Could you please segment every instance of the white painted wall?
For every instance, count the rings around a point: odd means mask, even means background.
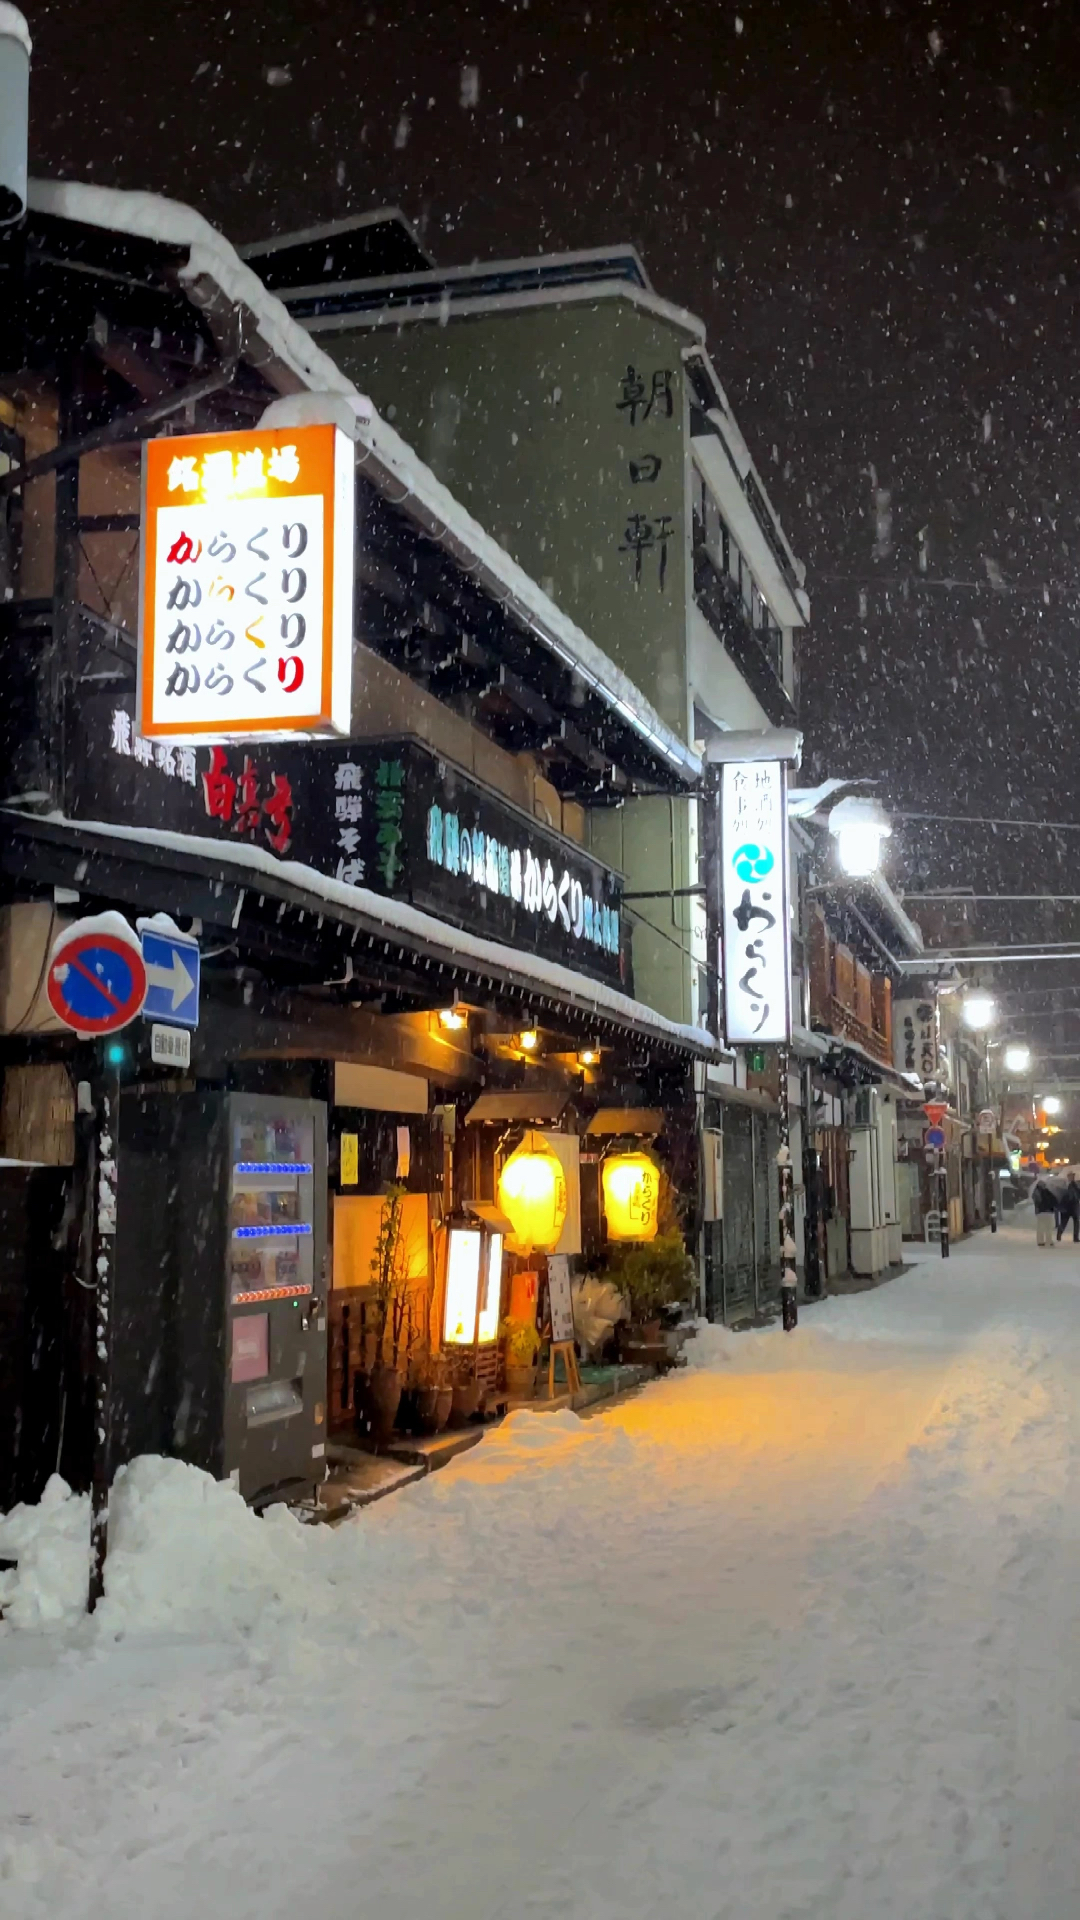
[[[692,697],[715,724],[737,730],[766,730],[772,725],[765,712],[705,617],[696,605],[690,605],[688,624],[688,672]]]

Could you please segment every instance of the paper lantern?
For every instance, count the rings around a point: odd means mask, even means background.
[[[658,1167],[647,1153],[637,1151],[611,1155],[602,1164],[602,1183],[608,1239],[618,1241],[651,1241],[657,1233],[660,1175]]]
[[[512,1251],[522,1253],[552,1251],[558,1243],[567,1215],[567,1194],[565,1174],[561,1163],[540,1134],[530,1132],[505,1163],[499,1176],[499,1206],[513,1225],[513,1237],[508,1243]]]

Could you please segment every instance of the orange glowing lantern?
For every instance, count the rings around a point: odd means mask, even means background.
[[[561,1163],[541,1134],[530,1132],[503,1166],[499,1176],[499,1207],[513,1225],[513,1237],[508,1242],[510,1250],[518,1253],[549,1252],[556,1247],[566,1220],[568,1204],[565,1174]]]
[[[659,1168],[649,1155],[639,1150],[608,1156],[602,1166],[602,1184],[608,1239],[618,1241],[651,1241],[657,1233],[660,1180]]]

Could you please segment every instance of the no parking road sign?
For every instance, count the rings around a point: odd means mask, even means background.
[[[95,1036],[111,1034],[128,1025],[140,1013],[146,994],[146,970],[137,936],[118,913],[111,912],[78,920],[58,937],[51,953],[47,981],[47,997],[54,1012],[66,1026],[81,1034]]]

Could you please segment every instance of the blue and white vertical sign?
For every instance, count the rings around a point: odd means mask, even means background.
[[[722,956],[725,1037],[730,1045],[790,1044],[791,1008],[787,809],[785,767],[780,761],[729,762],[723,766],[721,798]]]
[[[195,1029],[199,1024],[200,951],[197,941],[175,929],[144,920],[138,923],[147,985],[142,1011],[144,1019]]]

